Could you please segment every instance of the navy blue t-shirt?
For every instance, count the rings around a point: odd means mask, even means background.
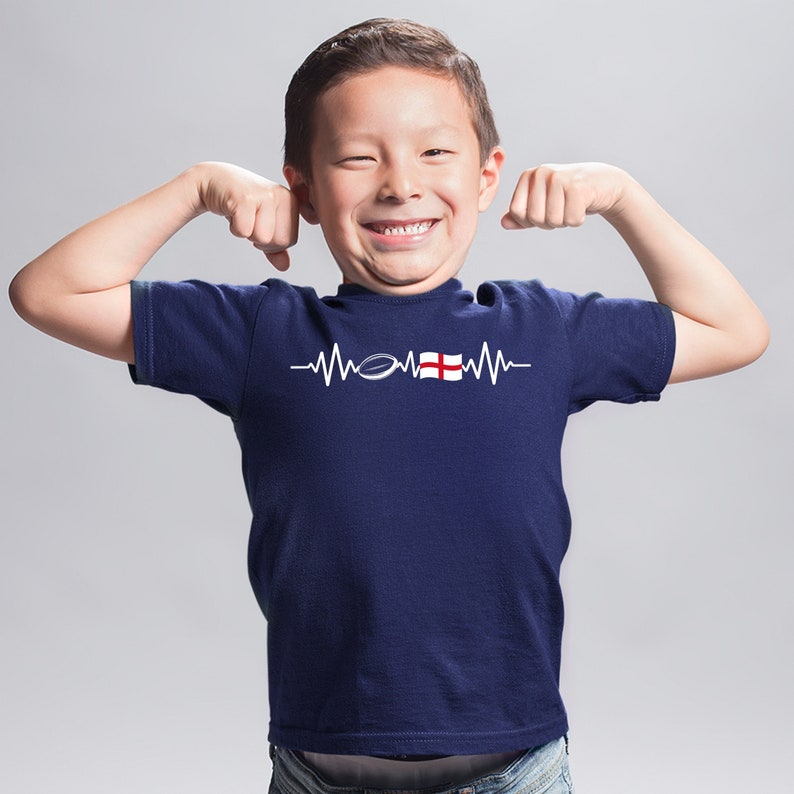
[[[268,623],[268,662],[272,744],[306,751],[351,754],[458,754],[498,752],[540,745],[566,733],[567,718],[558,687],[563,612],[558,572],[569,541],[570,517],[561,479],[560,448],[568,415],[600,399],[629,403],[657,399],[671,371],[675,341],[671,310],[656,303],[575,295],[548,289],[538,282],[488,282],[473,296],[454,279],[428,293],[409,297],[382,296],[355,285],[342,285],[336,296],[318,298],[314,291],[274,279],[257,286],[214,285],[202,282],[133,282],[135,381],[194,395],[231,417],[242,451],[244,479],[253,514],[249,550],[249,578]]]

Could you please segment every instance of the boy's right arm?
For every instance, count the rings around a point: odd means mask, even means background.
[[[134,363],[129,281],[134,279],[159,248],[179,229],[206,211],[228,218],[233,235],[249,239],[281,271],[289,266],[288,248],[296,243],[298,230],[298,201],[287,188],[236,166],[222,163],[204,163],[194,166],[158,188],[77,229],[25,266],[12,280],[8,293],[17,312],[27,321],[49,335],[109,358]]]

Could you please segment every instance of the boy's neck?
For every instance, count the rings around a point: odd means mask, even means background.
[[[387,292],[375,290],[368,285],[364,285],[352,280],[344,278],[337,291],[337,296],[366,295],[376,296],[387,301],[391,300],[400,301],[414,299],[421,299],[426,296],[441,295],[447,295],[463,291],[463,286],[457,277],[452,277],[441,284],[414,292]]]
[[[399,285],[394,285],[394,289],[375,289],[372,285],[364,284],[351,280],[347,275],[343,275],[342,281],[342,285],[347,286],[357,287],[372,293],[392,297],[403,298],[425,294],[433,291],[453,281],[460,284],[458,274],[455,274],[442,283],[427,287],[416,285]]]

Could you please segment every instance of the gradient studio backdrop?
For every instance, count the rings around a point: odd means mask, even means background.
[[[462,278],[468,288],[489,277],[536,277],[563,289],[649,296],[642,274],[614,232],[597,217],[577,231],[503,233],[497,221],[521,169],[542,162],[601,160],[624,166],[732,268],[766,312],[773,330],[772,347],[756,366],[718,379],[670,388],[659,405],[596,406],[571,420],[565,453],[575,535],[564,571],[568,618],[562,683],[570,712],[573,777],[581,794],[786,790],[783,764],[794,740],[792,551],[791,392],[792,196],[792,5],[784,0],[674,0],[644,5],[628,0],[552,2],[275,2],[232,0],[226,3],[4,0],[0,14],[3,279],[72,228],[204,159],[226,159],[275,178],[280,174],[282,94],[294,69],[315,44],[348,24],[375,15],[409,16],[442,27],[481,63],[508,155],[501,197],[486,216]],[[125,367],[67,347],[29,328],[0,303],[3,350],[0,714],[0,789],[11,793],[262,792],[268,780],[265,624],[249,591],[245,568],[248,515],[230,423],[195,400],[131,385]],[[222,218],[202,217],[174,239],[145,271],[147,277],[259,281],[273,274],[261,254],[229,235]],[[337,274],[317,230],[304,227],[289,278],[327,292],[335,290]]]

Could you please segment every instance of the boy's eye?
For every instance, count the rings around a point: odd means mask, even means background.
[[[432,149],[427,150],[422,154],[425,156],[432,157],[436,157],[444,155],[450,152],[447,150],[436,148]]]

